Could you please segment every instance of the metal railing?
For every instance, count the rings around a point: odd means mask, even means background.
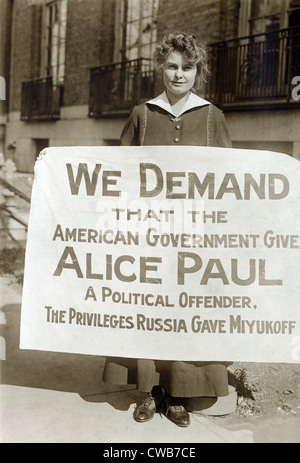
[[[94,118],[124,114],[127,114],[133,106],[153,97],[154,89],[154,78],[153,61],[145,58],[138,59],[104,66],[95,67],[90,70],[90,91],[89,116]]]
[[[18,246],[22,247],[19,241],[14,235],[14,231],[11,229],[10,224],[11,221],[15,222],[22,226],[26,234],[28,225],[28,218],[26,213],[20,213],[16,205],[15,197],[17,197],[24,201],[28,204],[30,204],[31,200],[29,196],[17,187],[8,181],[4,178],[0,176],[0,229],[4,230],[8,237]]]
[[[291,81],[293,76],[300,75],[300,28],[296,27],[221,42],[209,45],[209,51],[211,63],[212,77],[208,87],[206,96],[208,100],[226,109],[241,107],[255,107],[269,104],[284,105],[292,103],[291,94]]]
[[[60,85],[54,85],[52,77],[48,77],[22,83],[22,93],[21,116],[21,120],[25,121],[40,120],[56,120],[60,118],[60,107],[62,103],[62,95],[63,87]]]

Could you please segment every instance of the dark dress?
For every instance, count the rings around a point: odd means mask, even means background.
[[[156,105],[147,103],[135,107],[132,112],[123,130],[120,141],[120,146],[163,145],[181,145],[204,146],[231,147],[231,143],[224,116],[220,110],[211,104],[207,104],[192,108],[185,112],[179,117],[175,117],[164,109]],[[139,391],[150,392],[153,386],[160,384],[172,397],[219,397],[228,395],[228,376],[227,367],[232,362],[202,362],[164,361],[143,359],[107,358],[103,380],[113,384],[131,383],[136,384]]]
[[[193,108],[183,114],[178,118],[173,116],[157,105],[143,104],[134,108],[122,132],[120,143],[121,146],[162,145],[181,145],[204,146],[231,147],[231,143],[223,112],[211,104]]]

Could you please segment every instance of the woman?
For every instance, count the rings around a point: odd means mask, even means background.
[[[157,47],[155,55],[155,63],[158,71],[162,73],[165,90],[162,94],[146,103],[134,108],[122,132],[120,146],[143,145],[170,145],[174,144],[183,145],[231,147],[231,143],[223,114],[220,110],[195,94],[193,90],[204,82],[208,74],[207,60],[205,48],[201,45],[197,45],[195,37],[182,34],[171,34],[163,39],[161,46]]]
[[[208,74],[207,69],[206,53],[203,46],[197,44],[194,36],[178,33],[174,33],[164,38],[161,45],[156,49],[155,62],[158,69],[162,74],[165,90],[161,95],[145,103],[134,108],[122,132],[120,144],[124,146],[141,145],[187,145],[231,147],[230,140],[223,113],[207,101],[199,97],[193,92],[194,88],[202,83]],[[155,411],[162,411],[162,401],[165,405],[165,412],[169,419],[179,426],[188,426],[190,422],[189,415],[183,404],[191,399],[195,402],[195,398],[202,397],[218,397],[228,395],[228,382],[227,367],[230,363],[202,362],[158,361],[141,359],[137,361],[137,389],[148,393],[145,399],[135,410],[133,416],[137,422],[146,422],[153,418]],[[112,358],[107,361],[105,374],[106,378],[114,377],[113,368],[114,362]],[[123,364],[128,365],[124,359]],[[121,364],[118,358],[117,363]]]

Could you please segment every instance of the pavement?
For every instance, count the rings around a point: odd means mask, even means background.
[[[198,414],[191,414],[191,425],[187,428],[180,428],[163,416],[156,414],[152,420],[147,423],[136,423],[132,417],[133,410],[142,397],[141,393],[133,385],[109,387],[102,382],[102,374],[105,361],[103,357],[19,349],[19,338],[21,303],[21,287],[11,284],[6,278],[0,278],[0,365],[1,369],[0,402],[0,443],[194,443],[254,443],[254,429],[234,418],[228,421]]]

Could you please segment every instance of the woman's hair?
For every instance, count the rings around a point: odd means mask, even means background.
[[[209,75],[207,55],[205,44],[197,42],[195,35],[190,35],[183,33],[175,32],[164,37],[160,45],[155,48],[154,59],[156,67],[160,72],[163,68],[169,55],[174,51],[182,53],[191,64],[196,65],[197,71],[195,82],[195,87],[199,87],[202,83],[206,82]]]

